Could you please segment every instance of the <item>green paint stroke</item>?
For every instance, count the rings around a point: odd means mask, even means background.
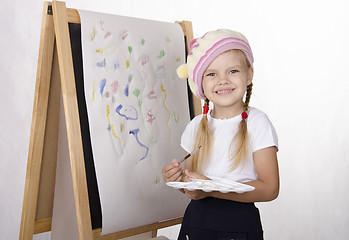
[[[160,59],[164,57],[166,53],[165,52],[164,50],[161,50],[159,56],[156,58]]]
[[[140,94],[140,89],[136,88],[133,92],[133,95],[137,97],[137,99]]]

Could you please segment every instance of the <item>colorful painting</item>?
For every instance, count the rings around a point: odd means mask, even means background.
[[[82,33],[82,44],[84,75],[85,92],[91,135],[91,140],[102,207],[103,225],[103,234],[106,234],[181,216],[188,200],[176,191],[166,186],[161,177],[161,168],[173,158],[180,158],[185,154],[180,146],[180,137],[186,125],[189,121],[189,112],[186,82],[177,77],[176,69],[185,60],[184,45],[184,37],[181,27],[177,24],[89,12],[79,11],[81,19]]]

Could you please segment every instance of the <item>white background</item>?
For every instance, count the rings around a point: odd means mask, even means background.
[[[349,113],[347,104],[349,100],[348,65],[347,57],[349,53],[349,2],[345,0],[324,1],[320,0],[297,0],[291,1],[263,0],[226,1],[182,0],[176,1],[150,0],[146,1],[134,0],[101,0],[97,1],[75,0],[67,0],[67,7],[163,21],[189,20],[193,22],[194,36],[200,36],[209,30],[220,28],[229,28],[240,31],[246,35],[250,42],[255,56],[255,73],[252,105],[264,110],[269,116],[278,131],[280,144],[279,159],[281,182],[280,198],[272,202],[258,204],[261,211],[266,240],[289,239],[346,239],[349,233],[349,210],[347,190],[349,186],[349,163],[348,159]],[[0,59],[1,86],[0,92],[0,239],[18,239],[25,178],[39,43],[43,1],[39,0],[2,0],[0,11],[1,32],[0,37],[1,54]]]

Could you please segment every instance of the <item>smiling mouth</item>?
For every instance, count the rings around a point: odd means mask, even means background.
[[[216,91],[214,92],[219,95],[224,95],[232,93],[234,89],[225,89]]]

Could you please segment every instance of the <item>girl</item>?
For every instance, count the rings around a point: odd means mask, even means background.
[[[224,193],[217,191],[212,192],[180,190],[192,199],[186,210],[178,239],[190,240],[237,239],[263,239],[263,232],[258,211],[253,202],[270,201],[276,198],[279,192],[279,179],[277,159],[278,144],[277,135],[273,126],[266,114],[255,108],[249,107],[249,103],[252,90],[253,66],[253,55],[247,39],[240,33],[233,31],[222,29],[206,33],[203,37],[195,39],[190,42],[190,52],[187,59],[187,64],[180,67],[177,72],[183,78],[188,78],[190,88],[195,95],[205,101],[203,114],[195,117],[187,126],[182,136],[181,145],[188,153],[202,145],[200,150],[191,158],[185,161],[185,172],[175,158],[161,170],[165,181],[191,181],[190,178],[205,179],[212,177],[219,177],[247,184],[256,187],[254,191],[239,194],[234,192]],[[209,112],[209,102],[213,103],[213,109]]]

